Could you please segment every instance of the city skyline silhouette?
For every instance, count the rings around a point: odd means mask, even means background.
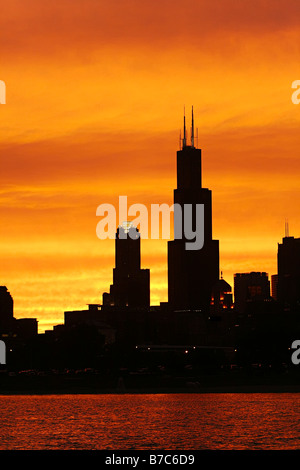
[[[198,140],[194,123],[194,111],[192,107],[190,136],[187,130],[186,113],[184,109],[184,118],[183,131],[180,131],[180,142],[177,154],[177,188],[174,192],[174,203],[181,205],[189,203],[193,205],[203,203],[205,208],[204,226],[205,238],[205,247],[197,253],[190,252],[190,264],[186,272],[182,270],[183,262],[180,258],[180,251],[173,252],[174,241],[160,240],[168,245],[169,258],[166,263],[168,265],[169,303],[174,303],[174,307],[186,309],[191,308],[201,308],[196,302],[193,307],[192,295],[189,287],[195,282],[194,292],[197,298],[199,294],[198,285],[205,283],[207,276],[206,267],[214,260],[215,265],[213,277],[214,281],[210,281],[210,286],[207,290],[207,297],[206,304],[209,305],[211,293],[214,285],[220,278],[220,272],[224,272],[219,260],[222,253],[219,254],[219,240],[212,241],[212,253],[207,252],[207,242],[212,239],[212,203],[211,191],[202,187],[202,179],[206,179],[202,175],[202,155],[196,144]],[[107,296],[105,286],[101,295],[94,294],[92,299],[86,299],[88,304],[101,304],[101,298]],[[179,298],[175,301],[174,293],[179,295],[185,282],[187,282],[186,300],[181,306]],[[146,305],[156,305],[150,302],[151,293],[149,272],[145,293],[148,289],[148,298]],[[289,221],[285,218],[285,233],[283,239],[289,238]],[[277,275],[277,271],[267,273],[270,282],[274,283]],[[196,272],[202,272],[197,266],[202,264],[203,275],[197,278]],[[257,272],[260,271],[254,265],[248,272]],[[238,271],[233,268],[233,280],[235,283],[235,278]],[[188,257],[183,246],[182,251],[184,259]],[[166,303],[168,299],[160,299],[160,303]],[[142,262],[141,254],[139,254],[139,267]],[[150,269],[141,269],[146,273]],[[190,274],[192,279],[187,281]],[[184,226],[180,232],[184,233]],[[117,257],[117,243],[115,251]],[[180,221],[183,225],[184,218]],[[80,305],[85,305],[83,300]],[[105,279],[106,285],[109,279]],[[175,271],[176,262],[178,266]],[[194,190],[194,195],[190,192]],[[233,286],[233,282],[228,283]],[[174,230],[175,240],[176,235]]]
[[[197,148],[194,144],[198,139],[195,135],[196,131],[194,129],[194,113],[192,109],[192,128],[191,133],[189,138],[188,135],[188,131],[186,130],[185,115],[184,113],[184,128],[183,137],[180,142],[180,152],[182,152],[184,148],[187,150],[191,149],[191,148],[196,150]],[[103,275],[102,280],[102,292],[98,287],[96,281],[95,283],[96,285],[89,299],[87,295],[86,295],[84,300],[81,301],[81,306],[88,303],[99,303],[101,298],[103,294],[106,290],[107,279]],[[276,274],[276,266],[270,273],[261,263],[257,265],[248,263],[246,266],[250,269],[245,270],[244,272],[259,271],[267,271],[271,281],[271,276]],[[226,272],[226,277],[228,280],[230,285],[233,285],[234,281],[234,276],[236,272],[243,272],[243,270],[239,269],[235,269],[231,262],[231,275],[224,270],[224,265],[226,268],[226,263],[223,262],[221,266],[218,267],[219,272],[221,268],[223,273]],[[160,297],[156,298],[156,302],[153,302],[153,298],[152,294],[154,289],[150,289],[152,305],[159,305],[159,303],[167,301],[167,287],[166,289],[166,293]],[[166,259],[166,253],[165,255],[165,263],[160,265],[160,272],[166,270],[168,262]],[[295,222],[293,218],[292,223],[292,224],[286,218],[285,220],[285,237],[286,235],[287,227],[293,224]],[[276,260],[277,255],[276,250],[274,245],[273,250],[273,256]],[[43,324],[43,313],[39,318],[39,322]],[[35,318],[30,311],[30,314],[25,316],[31,318]],[[25,315],[20,315],[18,311],[17,317],[22,319]],[[211,221],[206,222],[206,227],[211,225]],[[200,164],[200,185],[201,183],[201,162]],[[220,233],[221,245],[222,250],[222,233]],[[153,200],[154,203],[161,203],[161,201]],[[109,246],[108,251],[112,249],[112,243],[110,243],[110,248]],[[205,162],[205,157],[206,149],[204,149],[204,164]],[[54,320],[50,326],[53,327],[55,324]],[[100,285],[100,280],[98,277],[98,285]],[[16,290],[15,296],[18,296],[18,292]],[[149,239],[149,243],[156,243],[150,240]],[[190,137],[190,145],[187,144]],[[214,203],[216,203],[216,197],[214,197]],[[144,257],[142,261],[142,262],[148,258]],[[60,317],[62,320],[62,313],[60,313]],[[165,240],[161,240],[162,243],[165,243]],[[41,309],[42,305],[39,305],[39,309]],[[230,223],[230,219],[227,224],[228,226]],[[102,241],[98,241],[98,243],[103,243]],[[221,253],[221,262],[222,260],[222,251]],[[113,253],[110,258],[113,259]],[[69,308],[73,306],[74,305],[69,305]],[[200,154],[200,162],[201,160],[201,152]],[[135,202],[143,202],[141,200]],[[131,188],[134,189],[134,188],[131,184]],[[206,179],[204,173],[204,180]],[[279,243],[278,239],[276,243]],[[38,331],[44,331],[41,329]],[[168,282],[166,278],[166,283]],[[107,251],[107,248],[104,249]],[[76,259],[76,256],[73,258]],[[169,192],[171,193],[171,189]],[[144,240],[144,244],[146,243]],[[106,243],[106,247],[108,246]],[[20,312],[20,306],[19,309]]]
[[[186,137],[186,115],[180,149],[177,153],[177,185],[174,191],[174,203],[180,206],[182,214],[174,211],[174,241],[165,241],[168,246],[168,301],[155,306],[150,301],[150,269],[141,269],[142,245],[145,241],[136,226],[130,221],[125,222],[117,228],[115,236],[115,266],[113,270],[113,282],[103,294],[103,301],[89,302],[87,310],[73,309],[64,312],[64,323],[57,324],[43,334],[38,334],[38,318],[14,318],[14,301],[6,286],[0,286],[0,335],[7,344],[7,366],[9,371],[17,371],[23,368],[50,372],[57,368],[65,374],[67,369],[91,370],[93,374],[100,369],[107,383],[117,381],[121,390],[130,381],[128,374],[133,373],[139,365],[153,372],[158,367],[168,368],[169,355],[174,355],[173,371],[169,372],[170,376],[183,373],[182,381],[186,380],[181,368],[187,359],[195,371],[194,383],[203,373],[203,368],[210,368],[217,378],[221,371],[237,367],[242,371],[254,368],[257,364],[273,374],[278,381],[282,376],[281,369],[285,366],[299,328],[298,316],[300,311],[300,238],[290,237],[288,221],[285,221],[285,235],[278,245],[278,269],[270,279],[267,273],[256,271],[234,274],[234,289],[224,278],[219,263],[219,241],[213,238],[212,201],[212,191],[202,186],[202,151],[194,144],[194,116],[192,107],[192,123],[190,143]],[[194,238],[197,238],[196,208],[200,203],[204,209],[204,243],[200,250],[190,250],[186,249],[185,210],[191,209]],[[158,353],[162,366],[157,366],[155,357]],[[108,365],[112,360],[115,365],[109,373]],[[162,372],[161,381],[166,380],[167,375]],[[267,380],[274,380],[274,376],[266,375]],[[273,331],[273,336],[268,339],[268,331]],[[124,378],[122,370],[127,371]],[[189,355],[183,360],[182,355]]]
[[[113,280],[111,268],[114,262],[114,243],[100,241],[95,234],[96,219],[95,210],[102,203],[117,204],[118,194],[127,194],[129,204],[142,203],[148,207],[157,202],[171,205],[176,184],[175,155],[177,150],[184,106],[187,111],[187,130],[190,137],[190,111],[193,104],[196,120],[195,145],[203,150],[203,185],[213,192],[214,238],[220,241],[220,269],[231,286],[234,282],[234,272],[266,271],[271,276],[277,269],[277,246],[284,234],[284,220],[289,219],[290,234],[296,237],[300,234],[299,193],[299,106],[292,103],[293,84],[298,78],[298,1],[292,0],[288,4],[263,2],[253,15],[253,5],[233,2],[188,2],[184,8],[180,0],[162,2],[157,10],[147,1],[141,3],[124,0],[119,5],[91,0],[70,8],[67,0],[40,8],[38,0],[31,0],[27,9],[18,1],[20,15],[15,13],[13,7],[5,6],[0,25],[3,39],[1,78],[6,84],[7,103],[1,106],[0,148],[1,162],[0,236],[1,282],[13,293],[15,318],[39,318],[39,332],[44,331],[63,321],[63,312],[90,302],[97,303]],[[142,267],[151,269],[151,305],[167,301],[167,248],[165,240],[143,242]],[[50,18],[60,18],[56,27]]]
[[[240,457],[261,456],[255,451],[300,449],[299,421],[300,417],[300,79],[299,72],[300,0],[197,0],[74,0],[15,0],[1,3],[0,132],[0,393],[3,412],[0,429],[0,450],[20,452],[27,458],[49,456],[60,459],[62,449],[86,460],[92,455],[99,465],[128,465],[135,468],[157,465],[201,466],[205,451],[246,450]]]

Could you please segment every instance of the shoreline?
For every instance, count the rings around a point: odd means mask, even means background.
[[[119,376],[114,374],[110,376],[99,374],[69,375],[64,374],[40,375],[17,375],[13,376],[3,375],[0,379],[0,395],[76,395],[83,394],[87,395],[106,394],[116,395],[125,394],[176,394],[239,393],[300,393],[300,376],[297,370],[293,373],[281,374],[247,374],[243,373],[217,374],[194,376],[160,376],[149,374]]]
[[[0,390],[0,396],[28,396],[65,395],[143,395],[190,394],[271,394],[291,394],[300,393],[300,386],[274,386],[255,385],[251,386],[205,387],[196,389],[184,388],[130,388],[122,390],[114,389],[98,389],[81,387],[73,389],[36,389]]]

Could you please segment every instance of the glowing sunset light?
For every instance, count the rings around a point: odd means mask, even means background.
[[[1,159],[0,180],[0,285],[8,286],[15,302],[15,317],[37,317],[40,332],[62,322],[64,311],[84,308],[87,303],[100,303],[111,282],[114,262],[114,240],[98,240],[96,233],[96,208],[103,203],[117,204],[119,195],[127,195],[129,204],[172,204],[176,175],[176,157],[184,106],[189,113],[193,104],[198,135],[198,145],[202,150],[203,186],[212,189],[213,211],[213,236],[220,241],[220,266],[227,281],[233,286],[233,273],[252,270],[276,273],[277,244],[284,234],[284,222],[288,217],[291,235],[300,237],[299,186],[300,158],[300,107],[291,102],[291,83],[299,78],[300,7],[298,0],[283,2],[264,1],[255,12],[250,1],[238,2],[162,0],[155,9],[152,2],[132,0],[112,1],[102,0],[66,1],[46,3],[35,0],[12,0],[3,4],[0,23],[3,45],[1,52],[1,79],[6,83],[6,105],[1,105],[0,150]],[[151,269],[151,304],[167,300],[167,240],[143,240],[141,246],[143,267]]]

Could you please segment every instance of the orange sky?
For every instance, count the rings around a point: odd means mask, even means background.
[[[195,123],[199,130],[199,145],[203,152],[203,185],[213,190],[213,236],[220,240],[220,265],[226,279],[233,285],[233,273],[252,270],[276,273],[277,244],[284,234],[285,218],[289,219],[291,235],[300,236],[299,182],[300,170],[300,106],[292,103],[292,82],[300,78],[300,0],[219,1],[163,0],[57,0],[50,2],[39,0],[1,0],[0,34],[1,42],[0,79],[5,81],[7,89],[6,105],[1,105],[0,150],[0,285],[6,285],[15,299],[15,317],[37,317],[40,332],[62,322],[64,310],[85,308],[87,303],[101,302],[101,293],[110,287],[114,262],[114,241],[99,241],[96,235],[96,207],[102,203],[117,203],[119,195],[128,195],[128,203],[172,203],[176,177],[176,157],[184,105],[188,113],[194,104]],[[142,266],[151,268],[151,303],[156,304],[167,299],[167,241],[144,240],[142,244]]]

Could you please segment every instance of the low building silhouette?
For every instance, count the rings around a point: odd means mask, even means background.
[[[11,295],[6,286],[0,286],[0,334],[7,334],[12,332],[14,321],[13,313],[14,311],[14,304],[13,299]]]
[[[265,272],[251,272],[249,273],[236,273],[234,276],[234,302],[236,311],[240,313],[244,313],[249,302],[259,302],[267,300],[270,300],[270,282],[268,278],[268,274]]]
[[[26,340],[35,337],[38,333],[38,322],[36,318],[22,318],[20,319],[15,319],[14,326],[14,331],[16,335],[19,339]]]
[[[230,285],[223,278],[221,273],[221,279],[217,281],[213,287],[210,305],[210,314],[216,316],[220,316],[222,317],[224,313],[233,310],[233,298],[232,289]]]
[[[111,344],[115,343],[116,337],[116,329],[109,325],[105,322],[101,313],[100,305],[96,304],[89,304],[88,310],[69,311],[64,312],[64,316],[65,320],[64,324],[65,328],[70,329],[83,325],[94,326],[98,332],[100,334],[105,338],[104,343],[107,344]],[[59,335],[63,329],[61,325],[58,325],[57,332]]]

